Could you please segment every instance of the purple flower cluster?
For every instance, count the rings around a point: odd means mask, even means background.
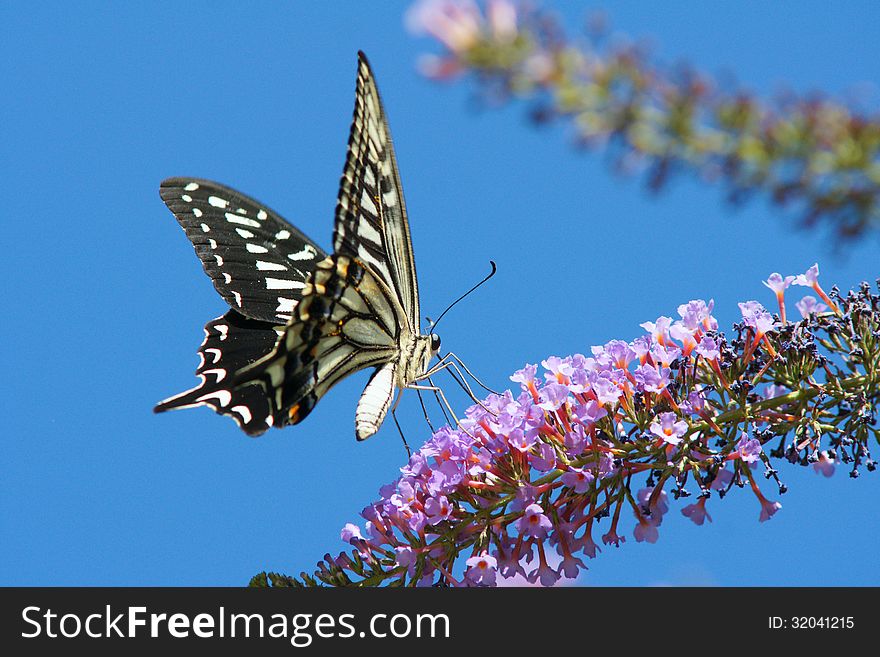
[[[492,395],[469,408],[456,428],[440,428],[409,460],[396,481],[380,489],[381,498],[363,510],[364,529],[348,523],[341,535],[356,551],[332,561],[335,567],[386,580],[398,579],[400,584],[501,585],[507,580],[548,586],[578,576],[586,567],[581,557],[595,558],[599,548],[593,537],[596,524],[606,519],[610,525],[600,538],[604,544],[617,546],[626,540],[619,527],[628,508],[635,520],[631,533],[636,541],[655,542],[672,493],[676,498],[689,495],[683,485],[690,479],[700,487],[698,500],[681,508],[681,513],[699,525],[711,519],[705,506],[713,491],[722,496],[734,485],[749,484],[761,507],[759,520],[769,519],[782,505],[763,496],[751,471],[763,464],[774,478],[764,446],[771,436],[763,427],[778,421],[791,422],[790,388],[774,383],[753,398],[762,405],[738,416],[740,396],[749,391],[741,382],[754,376],[754,368],[765,373],[777,357],[770,339],[783,329],[795,336],[793,325],[783,326],[756,301],[742,303],[741,337],[730,343],[718,332],[711,301],[694,300],[678,307],[678,319],[662,317],[642,325],[647,333],[630,342],[615,340],[591,349],[590,356],[547,357],[540,377],[537,365],[527,365],[510,377],[521,389]],[[836,454],[823,450],[814,460],[817,471],[830,475]],[[786,285],[802,277],[770,277],[782,310]],[[641,473],[647,483],[633,495],[630,480]],[[824,296],[814,276],[803,280]],[[793,350],[792,344],[777,342],[777,350]]]

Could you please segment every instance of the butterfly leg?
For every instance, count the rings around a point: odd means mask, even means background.
[[[416,390],[417,395],[424,415],[425,420],[430,429],[432,434],[436,432],[430,419],[423,399],[420,391]]]
[[[416,384],[411,384],[406,387],[417,390],[426,390],[434,392],[434,394],[442,398],[443,405],[441,405],[441,411],[444,405],[448,409],[454,420],[457,427],[472,438],[475,438],[472,434],[462,427],[459,419],[456,415],[440,387],[434,385],[430,378],[427,378],[430,385]],[[447,417],[447,424],[450,424]],[[444,410],[444,418],[446,414]]]
[[[412,455],[412,453],[404,434],[400,425],[396,417],[396,405],[391,411],[392,418],[399,433],[403,442],[407,454],[408,460]]]
[[[431,368],[420,377],[420,380],[425,379],[431,381],[431,376],[445,369],[455,381],[475,403],[479,402],[472,390],[463,377],[453,361],[447,359],[447,357],[442,357],[435,366]]]
[[[500,395],[500,393],[488,387],[477,377],[472,373],[461,359],[453,352],[449,352],[441,358],[441,362],[450,358],[457,362],[457,363],[478,385],[488,392],[496,395]]]
[[[456,424],[459,424],[459,420],[455,414],[445,395],[440,387],[433,385],[416,384],[415,383],[407,385],[407,388],[418,390],[422,390],[431,391],[439,395],[442,399],[443,404],[449,411],[455,421]],[[420,377],[423,379],[427,377]]]
[[[477,398],[455,361],[447,359],[449,355],[447,354],[437,365],[429,370],[424,376],[433,385],[430,376],[442,370],[446,370],[456,383],[462,388],[472,401],[480,406],[492,415],[497,415],[487,407],[481,400]]]
[[[434,396],[445,422],[447,425],[451,424],[450,419],[442,402],[440,396],[437,391],[434,391]],[[427,380],[430,385],[436,387],[432,379],[428,378]]]

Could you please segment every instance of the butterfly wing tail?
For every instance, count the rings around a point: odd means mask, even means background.
[[[199,382],[195,387],[159,402],[154,408],[155,413],[204,405],[209,407],[219,414],[229,416],[249,435],[256,436],[265,432],[269,427],[270,408],[265,391],[257,386],[233,387],[232,376],[237,370],[271,351],[277,340],[276,328],[269,323],[244,317],[233,309],[205,325],[205,338],[199,349],[200,364],[196,371]]]

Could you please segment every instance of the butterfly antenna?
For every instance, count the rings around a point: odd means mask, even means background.
[[[490,260],[491,272],[479,282],[450,304],[441,314],[435,322],[428,317],[426,319],[430,327],[430,332],[434,334],[434,330],[439,322],[447,312],[459,302],[477,289],[495,275],[497,268],[496,263]]]

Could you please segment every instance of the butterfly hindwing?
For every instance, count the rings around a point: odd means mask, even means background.
[[[270,323],[245,317],[233,309],[204,325],[205,338],[199,350],[200,364],[195,373],[201,381],[193,388],[160,402],[155,408],[155,412],[206,405],[221,414],[231,417],[248,435],[259,435],[269,427],[271,422],[271,408],[265,392],[258,384],[235,388],[232,383],[234,373],[271,352],[276,343],[280,327]]]
[[[192,178],[171,178],[161,182],[160,195],[186,233],[214,286],[231,308],[248,317],[278,323],[287,321],[307,279],[317,262],[326,257],[325,253],[302,233],[265,205],[235,190],[211,181]]]

